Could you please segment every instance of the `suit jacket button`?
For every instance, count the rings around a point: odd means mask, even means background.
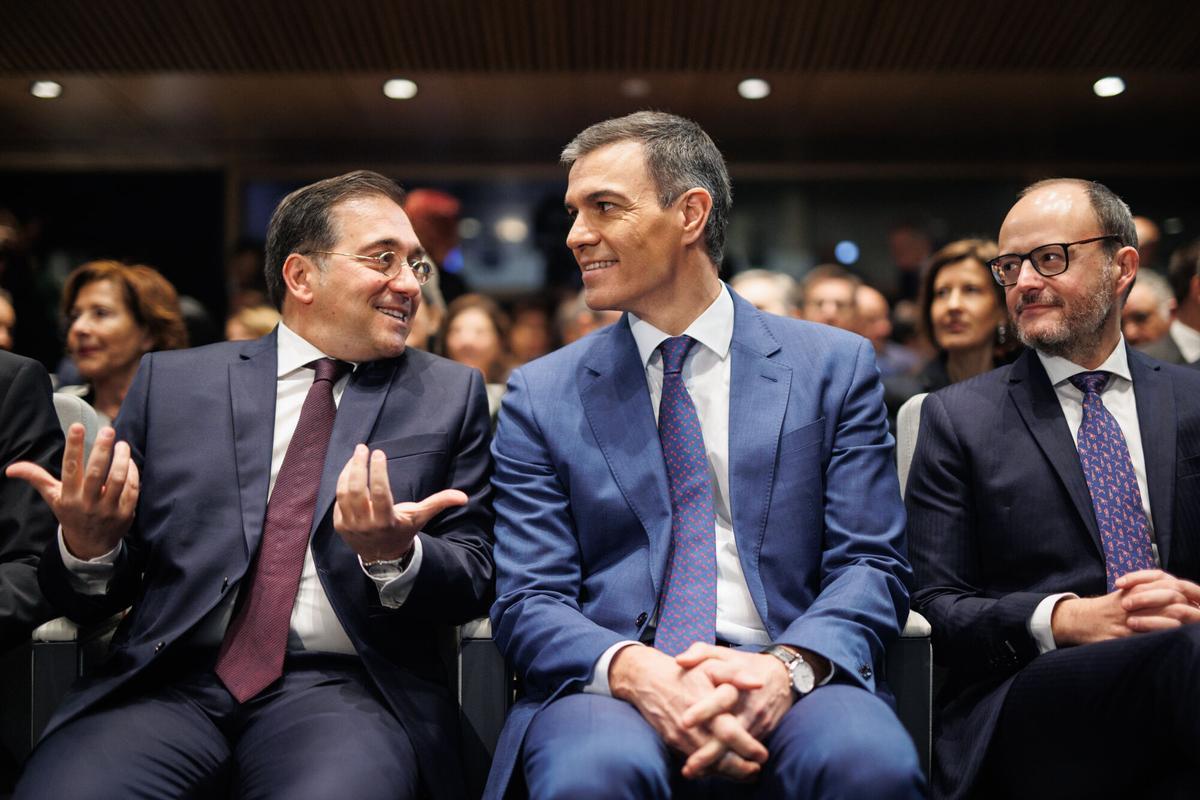
[[[860,677],[864,680],[869,680],[873,677],[873,672],[871,668],[867,665],[861,665],[859,669],[859,673]]]
[[[638,615],[635,621],[635,625],[640,628],[647,621],[648,617],[647,613],[643,612]]]
[[[160,652],[164,647],[166,642],[160,641],[155,645],[154,652],[156,653]]]

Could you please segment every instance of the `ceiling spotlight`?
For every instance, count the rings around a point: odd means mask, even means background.
[[[413,98],[418,93],[418,87],[415,82],[407,79],[390,79],[384,83],[383,92],[387,98],[398,100],[405,100]]]
[[[642,78],[630,78],[623,81],[619,87],[623,95],[630,98],[639,98],[647,96],[651,90],[650,82]]]
[[[516,244],[523,242],[528,236],[528,224],[523,220],[514,216],[507,216],[496,221],[493,227],[496,236],[502,241],[507,243]]]
[[[43,99],[54,99],[60,97],[64,89],[61,84],[55,81],[45,80],[39,80],[33,81],[30,87],[30,93],[35,97]]]
[[[740,96],[746,99],[753,100],[763,99],[770,94],[771,88],[768,82],[762,79],[754,78],[749,78],[741,81],[738,85],[738,92]]]
[[[1108,76],[1095,81],[1093,88],[1094,93],[1099,97],[1104,98],[1116,96],[1121,94],[1125,91],[1126,85],[1122,78],[1115,76]]]

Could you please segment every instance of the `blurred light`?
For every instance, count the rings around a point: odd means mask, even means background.
[[[623,95],[630,98],[639,98],[647,96],[651,90],[651,85],[647,80],[640,78],[630,78],[622,82],[620,88]]]
[[[1109,76],[1097,80],[1093,85],[1093,90],[1096,95],[1103,98],[1117,96],[1124,92],[1126,87],[1124,81],[1120,77],[1114,76]]]
[[[464,217],[459,222],[457,231],[461,239],[474,239],[482,232],[482,225],[479,220],[472,217]]]
[[[416,83],[407,79],[391,79],[386,81],[383,87],[383,93],[390,99],[404,100],[413,98],[418,93],[418,87]]]
[[[516,244],[526,240],[528,233],[528,226],[524,220],[516,217],[505,217],[496,221],[494,225],[494,231],[497,237],[502,241]]]
[[[764,80],[756,78],[749,78],[741,81],[738,85],[738,92],[740,96],[746,99],[753,100],[763,99],[770,94],[771,88],[768,82]]]
[[[1163,227],[1165,232],[1169,235],[1178,235],[1184,232],[1184,224],[1182,219],[1178,217],[1173,217],[1164,220]]]
[[[60,97],[63,91],[62,85],[56,81],[44,80],[33,81],[30,87],[30,93],[35,97],[43,99],[54,99]]]
[[[851,265],[857,262],[860,256],[860,250],[858,246],[855,242],[848,240],[843,240],[836,244],[834,250],[834,254],[839,263],[846,265]]]

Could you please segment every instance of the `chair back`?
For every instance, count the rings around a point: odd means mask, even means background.
[[[90,452],[98,432],[101,426],[95,409],[83,399],[77,396],[61,393],[53,393],[53,401],[64,437],[72,423],[82,423],[85,429],[85,460]]]
[[[920,424],[921,406],[928,393],[920,393],[906,400],[898,411],[896,426],[896,453],[899,482],[902,496],[905,492],[911,463],[915,450]]]

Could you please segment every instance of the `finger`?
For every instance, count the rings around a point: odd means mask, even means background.
[[[1187,598],[1189,603],[1200,604],[1200,585],[1184,579],[1177,579],[1177,584],[1176,588],[1184,594]]]
[[[10,478],[22,480],[29,482],[53,510],[62,492],[62,484],[51,474],[38,464],[27,461],[18,461],[8,466],[5,471],[5,475]]]
[[[727,683],[718,686],[684,711],[680,719],[682,726],[690,728],[707,721],[718,714],[731,711],[737,703],[740,695],[737,688]]]
[[[72,494],[78,494],[83,480],[86,430],[82,424],[74,422],[68,429],[62,464],[62,475],[63,491]]]
[[[1182,624],[1180,620],[1165,616],[1138,615],[1128,617],[1126,624],[1129,629],[1138,633],[1142,633],[1166,630],[1178,627]]]
[[[368,449],[364,444],[360,444],[355,447],[354,452],[346,467],[346,481],[345,492],[342,498],[344,515],[348,516],[350,520],[358,524],[370,512],[370,501],[367,487],[368,471]]]
[[[98,434],[83,472],[81,491],[84,501],[98,501],[107,478],[113,450],[115,443],[115,430],[111,427],[105,426]]]
[[[410,515],[416,529],[422,529],[427,522],[441,512],[449,508],[465,505],[468,501],[467,495],[460,490],[450,489],[437,492],[412,505]]]
[[[718,740],[714,738],[709,740],[691,754],[683,765],[682,774],[685,778],[692,779],[700,777],[708,772],[723,758],[727,751],[724,745]]]
[[[751,735],[738,719],[731,714],[726,713],[715,716],[709,725],[714,737],[721,741],[727,748],[746,760],[761,763],[766,761],[768,752],[764,745]]]
[[[130,458],[128,472],[118,506],[118,511],[123,519],[131,520],[135,512],[140,492],[140,474],[135,462]]]
[[[375,450],[370,455],[370,476],[369,480],[370,502],[370,511],[373,521],[380,525],[390,521],[393,515],[393,496],[388,475],[386,454],[381,450]]]
[[[724,648],[700,642],[696,642],[675,657],[676,663],[685,669],[689,669],[710,658],[724,658],[730,652],[729,648]]]
[[[757,763],[743,759],[732,753],[727,752],[725,756],[718,762],[716,771],[720,774],[737,781],[748,781],[756,777],[761,770],[761,766]]]
[[[763,679],[753,671],[739,664],[714,658],[704,662],[699,667],[709,678],[714,684],[730,684],[741,690],[752,690],[761,688],[765,685]]]
[[[131,463],[130,446],[124,442],[117,442],[114,447],[112,462],[100,501],[100,508],[110,512],[116,512],[120,507],[120,499],[128,476]]]
[[[1186,605],[1190,601],[1183,593],[1172,588],[1165,588],[1159,587],[1129,594],[1122,600],[1121,605],[1123,609],[1130,613],[1152,609],[1159,609],[1175,603],[1182,603]]]
[[[1130,572],[1118,577],[1114,584],[1117,589],[1128,589],[1139,584],[1151,582],[1165,577],[1169,577],[1168,573],[1157,569],[1148,569]]]

